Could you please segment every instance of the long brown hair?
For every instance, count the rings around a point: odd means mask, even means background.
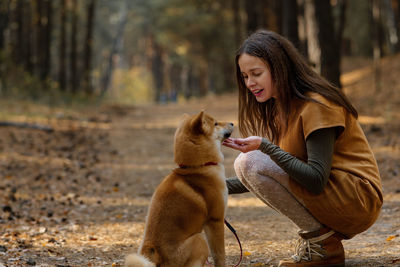
[[[343,107],[357,118],[358,114],[356,110],[341,90],[327,81],[310,67],[307,62],[297,50],[292,43],[277,33],[265,30],[259,30],[248,37],[243,43],[236,54],[235,62],[236,66],[236,77],[239,90],[239,130],[243,136],[256,135],[263,136],[267,136],[272,142],[277,143],[281,135],[285,130],[291,113],[292,103],[294,99],[301,99],[307,101],[317,101],[307,96],[306,92],[314,92]],[[260,104],[245,85],[238,62],[240,56],[245,53],[262,59],[268,67],[271,73],[273,86],[277,89],[277,99],[272,98]]]

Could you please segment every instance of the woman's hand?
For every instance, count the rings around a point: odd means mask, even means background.
[[[258,136],[249,136],[251,137],[243,138],[229,138],[225,140],[222,144],[225,146],[238,150],[245,153],[250,151],[257,150],[262,142],[262,138]]]

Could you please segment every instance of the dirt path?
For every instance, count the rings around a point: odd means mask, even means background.
[[[1,203],[0,230],[0,266],[122,266],[124,255],[131,251],[135,251],[139,245],[144,228],[144,221],[151,194],[164,175],[174,168],[172,143],[174,131],[183,112],[194,113],[204,109],[219,119],[236,122],[236,96],[216,97],[180,105],[146,106],[130,108],[110,107],[95,109],[90,112],[65,114],[54,119],[34,117],[30,121],[53,126],[54,132],[6,127],[0,128],[0,199]],[[400,123],[396,122],[381,124],[366,121],[363,125],[376,155],[381,169],[385,193],[385,204],[377,223],[367,231],[350,240],[344,241],[348,266],[400,266],[400,139],[398,135]],[[242,243],[245,256],[241,266],[277,266],[279,259],[291,255],[296,238],[296,230],[286,219],[269,208],[251,194],[229,196],[227,218],[236,229]],[[239,258],[239,248],[234,236],[226,229],[226,246],[229,266],[233,265]],[[224,147],[226,175],[233,176],[233,162],[237,153]],[[55,114],[53,110],[41,112]]]

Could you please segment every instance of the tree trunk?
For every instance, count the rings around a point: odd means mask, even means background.
[[[268,0],[270,1],[262,0],[245,0],[245,11],[247,15],[247,22],[246,26],[247,34],[252,33],[261,28],[272,30],[277,32],[281,32],[282,27],[281,22],[282,4],[280,0]]]
[[[78,15],[77,0],[72,0],[71,3],[71,19],[70,42],[70,56],[69,69],[70,77],[69,81],[70,85],[70,90],[73,94],[77,93],[80,85],[80,77],[78,77],[78,73],[77,50],[77,41],[78,33],[77,29],[78,21]]]
[[[396,49],[396,53],[400,52],[400,0],[395,0],[391,2],[393,3],[392,4],[395,21],[395,26],[397,34],[398,39]]]
[[[93,31],[94,23],[93,25],[95,13],[96,0],[91,0],[88,5],[87,10],[87,27],[85,43],[84,64],[84,68],[83,72],[84,78],[84,89],[87,95],[91,95],[93,94],[93,90],[91,82],[91,63],[92,59],[93,37]]]
[[[182,79],[181,79],[183,68],[181,64],[176,63],[171,66],[169,76],[170,74],[171,86],[171,95],[170,97],[171,101],[175,102],[178,100],[178,96],[182,91]]]
[[[163,60],[162,55],[163,52],[161,47],[155,42],[154,37],[152,45],[153,49],[153,54],[152,58],[151,67],[153,78],[155,92],[154,97],[155,102],[159,102],[163,101],[162,98],[163,89],[164,81],[164,64]]]
[[[249,0],[245,0],[245,9],[247,16],[247,34],[249,34],[256,31],[257,30],[259,26],[258,21],[259,21],[258,17],[258,13],[257,11],[258,7],[257,3],[258,5],[259,0],[255,0],[251,1]]]
[[[182,66],[182,70],[180,75],[181,91],[185,99],[188,99],[189,93],[190,95],[189,88],[189,82],[190,70],[190,66],[187,64],[186,64]]]
[[[308,48],[307,31],[307,27],[305,13],[305,5],[304,0],[297,0],[298,10],[298,14],[297,18],[298,24],[299,47],[298,47],[302,55],[307,59],[309,58],[308,53]]]
[[[43,43],[44,43],[43,68],[41,78],[41,80],[45,80],[50,77],[51,61],[51,42],[52,26],[53,28],[52,21],[52,0],[46,0],[45,3],[45,16],[44,20],[46,21],[44,29],[43,38],[44,38]]]
[[[335,36],[336,36],[336,40],[338,53],[338,67],[339,71],[338,76],[338,82],[337,84],[339,88],[342,88],[341,79],[340,81],[341,71],[341,62],[343,51],[343,36],[346,23],[347,4],[347,0],[342,0],[339,2],[340,4],[339,25]]]
[[[13,46],[13,53],[12,53],[16,64],[19,65],[23,65],[24,60],[25,40],[28,38],[24,34],[24,8],[24,0],[18,0],[16,5],[15,16],[15,23],[17,27],[16,38],[15,44]],[[28,36],[29,39],[29,34]]]
[[[25,19],[23,28],[24,30],[25,42],[24,42],[26,47],[24,49],[24,63],[25,70],[29,73],[33,75],[35,70],[34,56],[35,54],[35,35],[33,19],[32,19],[34,12],[34,7],[31,1],[26,1],[24,8],[24,19]]]
[[[8,26],[10,9],[10,4],[11,0],[6,0],[8,1],[1,1],[0,4],[0,51],[4,49],[5,45],[5,30],[6,30]],[[1,64],[1,60],[0,62]]]
[[[109,57],[107,66],[104,74],[103,75],[101,89],[101,96],[104,96],[110,85],[112,78],[112,76],[116,59],[122,48],[124,30],[128,19],[127,14],[128,4],[127,0],[121,5],[120,16],[120,20],[117,26],[116,32],[116,36],[114,38],[111,49]]]
[[[34,12],[31,1],[22,0],[18,0],[16,7],[15,18],[15,23],[17,26],[16,40],[13,46],[13,57],[16,63],[24,68],[28,72],[32,74],[34,69],[33,65],[32,50],[32,40],[34,36],[34,30],[32,30],[32,14]]]
[[[42,78],[44,69],[44,52],[43,47],[45,47],[44,36],[44,24],[45,20],[44,13],[44,0],[37,0],[34,2],[36,5],[36,11],[35,9],[36,14],[34,14],[34,21],[36,36],[34,52],[33,56],[34,60],[33,62],[35,66],[36,74],[39,78]]]
[[[306,30],[307,46],[307,51],[308,57],[310,64],[314,66],[316,72],[321,73],[321,65],[320,61],[321,55],[321,49],[319,45],[318,38],[318,31],[316,19],[315,12],[314,0],[304,0],[304,14]]]
[[[340,80],[340,56],[341,58],[340,44],[341,40],[337,40],[342,37],[342,32],[335,32],[334,22],[330,0],[305,0],[305,14],[307,26],[308,46],[308,52],[310,60],[315,66],[316,71],[319,73],[329,81],[339,87],[341,87]],[[342,31],[344,26],[340,26],[337,31]]]
[[[4,73],[5,69],[3,65],[4,63],[4,58],[3,54],[5,47],[5,30],[7,29],[9,21],[10,5],[10,1],[4,1],[0,2],[0,93],[2,93],[7,90],[7,84]]]
[[[50,50],[51,40],[52,22],[51,18],[52,8],[52,0],[36,0],[36,17],[35,15],[36,23],[36,39],[35,46],[36,44],[35,55],[36,57],[35,64],[37,67],[37,74],[39,78],[43,81],[48,77],[50,69]]]
[[[384,3],[385,11],[386,15],[387,35],[386,35],[388,40],[387,42],[390,54],[394,54],[396,51],[399,44],[399,39],[396,24],[395,16],[391,1],[392,0],[385,0]]]
[[[342,47],[343,39],[343,35],[346,23],[347,4],[347,1],[345,0],[340,0],[339,3],[340,6],[339,23],[336,35],[337,43],[340,53],[342,53]]]
[[[257,26],[256,30],[261,28],[264,29],[272,29],[271,25],[275,25],[277,12],[273,12],[276,11],[273,9],[277,6],[273,4],[271,8],[271,0],[270,1],[260,0],[249,1],[251,2],[255,2],[255,6],[252,8],[255,8],[256,15],[257,21]],[[280,32],[276,29],[273,29],[278,32]]]
[[[188,99],[192,97],[198,97],[198,93],[200,90],[199,81],[193,67],[191,66],[190,66],[188,71],[188,75],[187,80],[188,85],[185,97]]]
[[[315,13],[317,22],[318,34],[318,40],[321,50],[321,57],[320,61],[321,67],[321,75],[325,77],[329,81],[336,85],[336,86],[341,87],[340,80],[340,57],[341,57],[339,45],[339,41],[336,37],[334,25],[334,20],[332,14],[332,8],[329,0],[315,0]]]
[[[297,0],[284,0],[282,4],[282,34],[286,37],[298,48],[300,47],[299,35],[298,30],[299,25],[298,22],[298,11]]]
[[[373,47],[373,58],[374,76],[375,90],[376,92],[380,91],[381,87],[381,71],[380,62],[382,53],[381,52],[381,29],[380,22],[381,24],[380,0],[372,0],[372,20],[373,29],[372,33]]]
[[[65,91],[66,89],[66,50],[67,46],[66,41],[66,12],[67,14],[66,5],[66,0],[61,0],[60,13],[60,32],[59,63],[59,68],[58,79],[60,90]]]
[[[283,30],[283,12],[284,4],[282,0],[275,0],[271,3],[273,4],[266,2],[268,1],[262,1],[262,2],[264,6],[264,13],[260,15],[264,17],[266,16],[269,18],[266,22],[265,26],[262,26],[268,29],[270,29],[281,34],[282,34]]]
[[[209,76],[207,70],[209,67],[208,63],[207,62],[206,66],[199,66],[197,75],[196,76],[196,80],[198,83],[198,96],[203,97],[207,95],[208,93],[208,88]]]
[[[241,0],[232,0],[231,3],[232,4],[233,20],[234,33],[235,43],[236,47],[239,47],[241,43],[243,38],[242,31],[242,23],[240,14],[241,4]]]

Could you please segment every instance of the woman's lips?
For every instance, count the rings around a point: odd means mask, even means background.
[[[256,97],[261,95],[264,89],[256,89],[258,90],[253,90],[252,92]]]

